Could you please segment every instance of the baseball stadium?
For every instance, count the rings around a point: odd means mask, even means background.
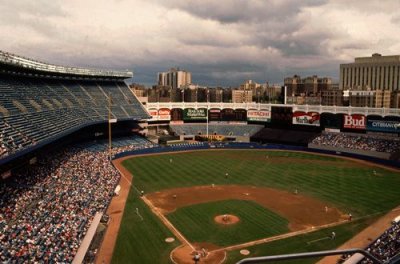
[[[394,263],[399,260],[400,244],[400,109],[359,107],[250,103],[176,102],[141,104],[124,80],[134,77],[129,71],[91,69],[56,65],[0,51],[0,196],[0,262],[5,263],[320,263]]]

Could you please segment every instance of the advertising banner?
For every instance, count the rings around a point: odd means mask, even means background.
[[[343,117],[343,128],[354,129],[365,130],[366,128],[366,117],[363,115],[357,115],[359,114],[351,115],[346,115],[346,113]]]
[[[148,109],[148,111],[151,117],[152,118],[148,120],[150,121],[154,121],[158,120],[158,110],[156,109]]]
[[[295,124],[313,126],[320,126],[320,114],[316,112],[307,112],[309,113],[301,112],[294,112],[293,114],[292,123]]]
[[[246,122],[247,120],[247,111],[244,109],[237,109],[234,111],[235,117],[234,121],[241,121]]]
[[[171,113],[170,109],[169,109],[163,108],[165,109],[160,109],[158,112],[158,120],[171,120]]]
[[[221,119],[221,110],[219,109],[210,109],[209,112],[209,121],[220,121]]]
[[[271,120],[271,112],[267,110],[248,110],[247,113],[247,120],[250,121],[268,122],[272,121]]]
[[[183,119],[186,120],[206,120],[207,118],[207,109],[203,108],[196,109],[190,108],[186,109],[184,109],[183,115]]]
[[[384,132],[395,133],[400,133],[400,122],[396,121],[380,120],[367,120],[367,130],[370,131]]]

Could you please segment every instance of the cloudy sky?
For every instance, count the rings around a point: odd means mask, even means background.
[[[103,68],[128,69],[134,71],[134,82],[152,85],[156,80],[156,73],[177,66],[191,71],[193,82],[204,85],[236,86],[248,78],[259,82],[282,83],[285,76],[296,74],[330,76],[338,80],[339,63],[350,62],[357,56],[368,56],[375,52],[385,55],[400,54],[400,0],[373,1],[323,0],[162,0],[0,0],[0,50],[6,51],[52,63],[64,65]]]

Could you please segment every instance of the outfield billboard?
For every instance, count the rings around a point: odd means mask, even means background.
[[[171,115],[171,121],[182,121],[183,119],[183,110],[179,108],[173,108],[170,113]]]
[[[209,121],[220,121],[221,119],[221,110],[219,109],[210,109],[209,112]]]
[[[320,114],[316,112],[307,112],[309,113],[303,112],[294,112],[293,114],[292,123],[294,124],[312,126],[320,126]]]
[[[158,120],[158,110],[156,109],[148,109],[148,113],[150,114],[151,118],[151,119],[149,120],[154,121]]]
[[[169,109],[163,108],[165,109],[160,109],[158,112],[158,120],[164,120],[168,121],[171,120],[171,113],[170,109]]]
[[[383,132],[396,133],[400,133],[400,123],[399,121],[381,120],[368,119],[367,122],[367,130],[370,131]]]
[[[271,120],[271,112],[267,110],[248,110],[247,113],[247,120],[250,121],[266,122],[270,122]]]
[[[207,109],[203,108],[196,109],[192,108],[188,108],[183,110],[183,119],[186,120],[206,120],[207,118]]]
[[[234,121],[236,120],[235,111],[233,109],[229,108],[224,108],[226,109],[222,109],[221,114],[221,121]]]
[[[343,117],[343,128],[351,129],[364,130],[366,129],[366,117],[363,115],[356,114],[352,115],[346,115],[346,113]]]
[[[326,129],[327,128],[338,129],[342,128],[343,123],[342,119],[342,114],[338,114],[328,113],[325,112],[320,114],[320,126]]]
[[[232,121],[241,121],[246,122],[247,120],[247,111],[244,109],[236,109],[235,111],[234,109],[235,119]]]

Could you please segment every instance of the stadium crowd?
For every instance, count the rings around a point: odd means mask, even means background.
[[[370,245],[367,249],[370,253],[379,259],[386,263],[389,260],[396,255],[400,253],[400,222],[396,222],[387,230],[376,240]],[[365,259],[360,263],[365,264],[373,263],[369,260]]]
[[[103,211],[107,208],[120,177],[117,171],[107,159],[107,152],[91,152],[81,148],[74,147],[70,149],[51,154],[39,159],[38,163],[27,168],[20,169],[0,187],[0,263],[27,263],[36,262],[41,263],[72,262],[75,255],[95,213]]]
[[[394,153],[400,149],[400,138],[382,138],[364,135],[359,135],[339,133],[324,133],[314,139],[311,143],[314,144],[324,146],[330,146],[344,148],[357,149],[361,150],[381,152],[390,153]]]
[[[390,228],[386,230],[383,234],[366,248],[366,250],[379,260],[380,260],[384,263],[386,263],[395,256],[400,253],[400,222],[394,222]],[[343,263],[352,256],[350,254],[346,254],[339,259],[338,263]],[[364,258],[359,264],[373,264],[372,260]]]

